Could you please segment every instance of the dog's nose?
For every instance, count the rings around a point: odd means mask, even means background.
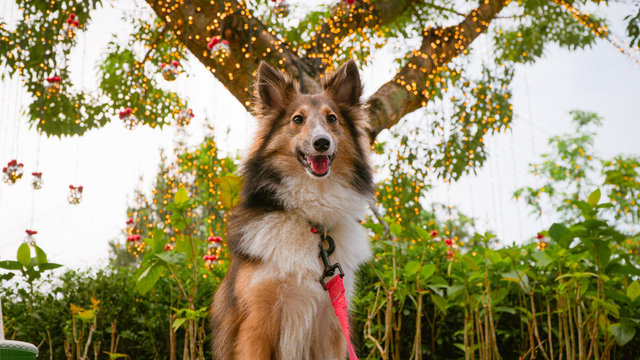
[[[313,142],[313,146],[316,151],[323,152],[329,149],[330,145],[330,139],[325,136],[319,136],[315,138]]]

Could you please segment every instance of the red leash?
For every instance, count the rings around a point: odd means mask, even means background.
[[[325,287],[328,292],[336,315],[340,323],[344,335],[348,345],[349,357],[350,360],[359,360],[355,353],[353,346],[350,339],[347,308],[348,306],[345,296],[345,291],[342,278],[341,276],[336,276],[328,281]]]
[[[346,299],[344,286],[342,278],[344,273],[339,263],[331,264],[329,257],[335,250],[335,242],[331,237],[326,234],[326,228],[319,225],[312,225],[311,230],[314,233],[320,233],[320,240],[319,244],[320,250],[320,256],[324,265],[324,269],[323,274],[319,280],[324,289],[327,290],[335,313],[338,319],[344,335],[347,342],[350,360],[358,360],[351,342],[350,337],[348,319],[348,305]],[[332,278],[326,284],[324,279],[334,276],[337,269],[338,275]],[[329,248],[325,249],[322,242],[327,242]],[[321,232],[319,228],[325,230]]]

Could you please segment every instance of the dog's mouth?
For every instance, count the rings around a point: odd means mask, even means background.
[[[305,168],[313,175],[319,177],[325,176],[329,173],[329,169],[334,159],[335,154],[331,155],[309,155],[305,154],[301,151],[298,151],[298,159]]]

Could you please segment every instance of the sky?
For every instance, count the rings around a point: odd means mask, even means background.
[[[175,128],[153,129],[146,127],[126,130],[114,114],[114,121],[79,138],[47,138],[30,129],[21,113],[30,101],[17,79],[0,82],[0,163],[4,164],[14,158],[25,164],[25,177],[15,185],[0,184],[0,260],[14,259],[17,248],[25,240],[25,229],[38,230],[37,244],[47,252],[50,260],[62,264],[69,268],[103,267],[108,257],[108,241],[115,239],[123,240],[127,205],[133,202],[134,189],[139,187],[149,194],[160,159],[160,148],[170,152],[176,139]],[[475,175],[470,175],[451,185],[437,185],[429,193],[428,200],[458,207],[461,211],[478,219],[476,230],[492,229],[504,243],[526,241],[553,222],[551,218],[530,216],[524,205],[512,199],[512,193],[518,187],[535,184],[536,179],[527,174],[528,164],[538,160],[540,154],[548,150],[545,139],[570,130],[570,110],[579,109],[598,112],[606,120],[597,135],[594,150],[602,156],[640,153],[640,116],[638,110],[640,95],[640,67],[605,41],[598,41],[593,48],[571,52],[550,45],[543,58],[532,65],[519,67],[512,85],[515,116],[511,131],[487,138],[489,160]],[[174,82],[164,85],[187,96],[196,116],[187,131],[186,141],[191,145],[199,144],[206,132],[205,123],[212,123],[221,151],[240,155],[250,142],[255,121],[196,59],[184,64],[186,71]],[[129,28],[121,18],[123,9],[130,8],[142,15],[149,13],[142,1],[117,0],[106,4],[85,32],[81,32],[71,62],[73,81],[84,89],[95,89],[97,81],[94,70],[112,34],[127,35]],[[391,57],[382,54],[372,65],[361,70],[366,97],[394,75],[390,65]],[[622,17],[629,12],[626,3],[612,3],[606,14],[612,21],[613,31],[623,35]],[[66,200],[69,184],[84,186],[84,197],[79,205],[69,205]],[[15,22],[16,6],[10,1],[0,4],[0,18]],[[30,183],[32,171],[42,171],[45,184],[41,190],[34,191]]]

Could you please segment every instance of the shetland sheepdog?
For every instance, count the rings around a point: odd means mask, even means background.
[[[362,87],[356,63],[349,61],[332,74],[324,77],[321,94],[302,94],[293,79],[263,62],[259,66],[255,88],[254,113],[258,122],[256,135],[242,164],[243,187],[241,203],[230,213],[227,234],[231,257],[230,267],[214,298],[211,313],[213,329],[213,349],[216,360],[247,359],[343,360],[347,358],[347,344],[332,306],[330,299],[319,280],[323,272],[323,263],[319,255],[319,236],[310,230],[316,224],[335,240],[335,249],[330,260],[341,264],[347,302],[353,297],[356,270],[371,256],[366,233],[360,222],[373,195],[372,173],[369,161],[368,119],[361,99]]]

